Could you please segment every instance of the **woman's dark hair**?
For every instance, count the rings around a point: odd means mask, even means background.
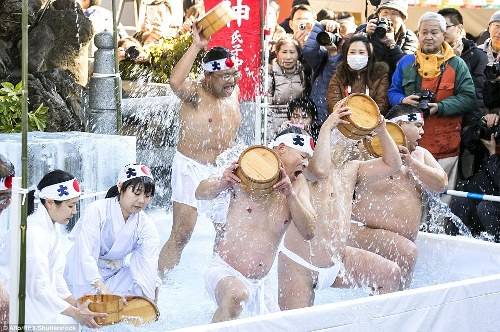
[[[37,189],[40,190],[51,185],[71,180],[75,177],[69,173],[62,170],[55,170],[46,174],[40,181],[37,186]],[[27,201],[28,206],[27,207],[28,211],[28,215],[31,215],[34,211],[34,194],[35,190],[31,190],[28,194]],[[45,204],[45,199],[40,199],[41,204]],[[57,201],[53,201],[58,205],[62,203],[62,201]]]
[[[300,109],[306,113],[311,116],[312,121],[314,121],[316,114],[316,107],[314,103],[307,97],[299,97],[293,99],[288,103],[287,112],[287,116],[289,120],[291,119],[292,115],[295,110]]]
[[[371,44],[367,37],[362,34],[355,34],[344,43],[342,49],[342,61],[338,64],[336,72],[337,77],[344,86],[353,85],[353,84],[357,78],[358,73],[349,67],[347,61],[347,57],[350,45],[356,42],[362,42],[366,46],[367,50],[368,60],[367,67],[361,70],[361,74],[365,74],[366,81],[368,84],[370,83],[374,73],[375,61],[373,53],[373,49]]]
[[[141,176],[142,177],[137,177],[126,181],[122,183],[121,192],[124,193],[128,187],[131,187],[133,192],[136,193],[139,191],[143,190],[144,194],[147,195],[154,196],[155,190],[155,184],[154,180],[149,177]],[[120,193],[119,193],[117,185],[110,187],[107,192],[105,198],[109,198],[116,197],[120,198]]]

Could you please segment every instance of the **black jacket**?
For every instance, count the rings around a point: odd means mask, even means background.
[[[461,58],[464,60],[468,67],[475,85],[476,95],[479,104],[479,108],[483,106],[483,87],[486,80],[484,70],[486,66],[488,61],[487,56],[485,52],[478,48],[474,41],[463,38],[462,41],[464,46],[462,51]]]

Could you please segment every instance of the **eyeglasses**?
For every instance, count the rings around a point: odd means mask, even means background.
[[[221,75],[217,74],[213,74],[217,77],[220,78],[225,81],[228,82],[232,79],[235,80],[239,80],[241,77],[241,75],[239,71],[235,71],[237,72],[230,73],[226,73]]]

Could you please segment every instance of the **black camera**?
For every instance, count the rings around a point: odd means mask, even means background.
[[[126,59],[134,61],[139,57],[140,53],[139,49],[135,46],[129,46],[125,51],[125,57]]]
[[[385,17],[381,17],[377,19],[376,26],[375,30],[373,34],[376,37],[380,39],[384,38],[387,32],[391,30],[393,25],[391,20]]]
[[[419,102],[417,107],[419,111],[423,113],[424,117],[428,117],[430,114],[430,108],[429,103],[430,103],[434,102],[435,98],[435,93],[430,90],[425,89],[415,94],[420,97],[419,98]]]
[[[487,127],[485,119],[483,118],[479,127],[479,138],[484,139],[489,141],[492,134],[497,144],[500,144],[500,125],[498,125],[491,127]]]
[[[499,75],[500,77],[500,62],[494,62],[486,65],[484,72],[486,79],[491,81],[496,79]]]
[[[341,35],[337,32],[331,32],[323,31],[319,33],[318,32],[316,39],[319,45],[324,46],[331,46],[333,45],[338,46],[340,42],[342,39]]]

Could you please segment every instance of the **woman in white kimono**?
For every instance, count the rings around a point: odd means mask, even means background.
[[[154,224],[143,211],[152,199],[156,187],[148,166],[132,164],[125,167],[119,175],[117,186],[110,188],[105,199],[99,200],[88,206],[83,216],[77,223],[70,236],[74,242],[67,257],[67,262],[65,270],[65,278],[73,294],[77,297],[88,294],[112,294],[124,296],[133,295],[144,296],[154,301],[158,278],[157,265],[160,245],[158,232]]]
[[[26,279],[25,324],[69,324],[77,322],[89,327],[99,327],[93,317],[105,317],[106,314],[90,312],[88,308],[88,302],[80,304],[73,298],[63,277],[65,261],[65,254],[62,250],[60,242],[60,233],[57,224],[66,225],[76,212],[76,205],[79,199],[80,191],[78,181],[69,173],[59,170],[55,170],[45,175],[37,186],[37,191],[29,191],[28,198],[27,241],[26,264],[27,270]],[[41,199],[36,211],[34,211],[34,197]]]

